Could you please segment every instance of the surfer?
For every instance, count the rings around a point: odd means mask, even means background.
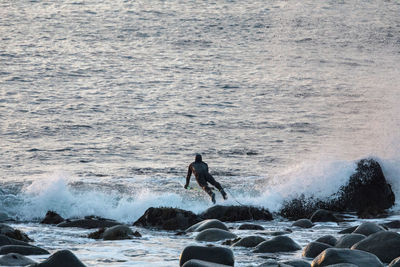
[[[190,164],[188,168],[188,171],[184,188],[187,189],[189,185],[191,174],[193,173],[195,177],[197,182],[203,189],[211,198],[212,202],[215,204],[216,202],[214,193],[208,185],[208,183],[209,183],[216,187],[220,192],[222,196],[225,200],[227,199],[227,195],[220,184],[213,177],[209,172],[208,165],[204,162],[202,161],[202,157],[200,154],[196,154],[195,159],[195,161]]]

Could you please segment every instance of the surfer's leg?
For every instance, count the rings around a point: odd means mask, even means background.
[[[210,173],[207,177],[207,182],[208,182],[214,186],[218,189],[225,200],[227,199],[227,195],[223,188],[222,188],[221,184],[216,181]]]
[[[202,186],[203,190],[211,197],[211,199],[214,204],[216,203],[215,196],[215,195],[212,191],[210,187],[206,184]]]

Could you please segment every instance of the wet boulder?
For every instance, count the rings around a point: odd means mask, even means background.
[[[28,237],[28,235],[21,231],[17,229],[15,229],[5,224],[1,223],[0,224],[0,233],[1,235],[5,235],[13,239],[22,241],[27,242],[29,242],[34,241]]]
[[[400,256],[400,236],[397,232],[387,231],[382,231],[371,235],[357,243],[352,246],[351,249],[362,250],[373,254],[377,256],[381,261],[385,263],[389,263],[396,258]]]
[[[87,229],[102,228],[111,227],[116,225],[120,225],[123,223],[120,223],[114,220],[93,216],[88,216],[83,219],[71,220],[67,220],[61,223],[57,224],[57,227],[73,227]]]
[[[216,205],[206,210],[199,215],[205,219],[218,219],[221,221],[230,222],[252,220],[273,220],[271,213],[267,210],[260,208],[252,206],[226,206]]]
[[[43,255],[50,254],[48,251],[38,247],[34,246],[11,245],[6,245],[1,247],[0,248],[0,255],[3,255],[11,253],[15,253],[23,255]]]
[[[400,267],[400,257],[399,257],[395,259],[387,266],[390,267]]]
[[[257,266],[260,267],[292,267],[283,263],[279,263],[277,260],[273,259],[266,259],[268,260],[260,265]]]
[[[229,267],[229,265],[217,264],[217,263],[200,260],[192,259],[188,261],[182,266],[185,267]]]
[[[36,262],[29,258],[24,256],[17,253],[10,253],[0,257],[0,266],[26,266],[31,264],[35,264]]]
[[[339,238],[335,246],[337,248],[350,248],[355,244],[366,238],[366,236],[361,234],[345,234]]]
[[[391,221],[383,224],[383,226],[391,229],[399,229],[400,227],[400,220],[393,220],[395,221]]]
[[[384,267],[383,266],[382,262],[374,255],[370,253],[364,251],[347,249],[335,248],[328,248],[318,255],[312,262],[311,266],[314,267],[330,266],[330,265],[347,263],[349,264],[353,264],[357,266],[380,267]]]
[[[306,219],[300,219],[296,221],[291,225],[294,226],[302,228],[310,228],[314,226],[314,224],[310,221],[312,220]]]
[[[385,229],[378,225],[374,223],[368,222],[364,222],[356,228],[353,232],[353,233],[358,234],[362,234],[366,236],[368,236],[377,232],[384,231],[385,231]]]
[[[372,211],[376,214],[382,213],[387,209],[394,205],[395,197],[390,185],[386,181],[379,163],[372,159],[364,159],[359,161],[354,174],[350,176],[348,182],[338,189],[336,193],[325,199],[318,199],[310,197],[306,197],[304,194],[297,198],[286,201],[281,209],[280,214],[284,217],[292,219],[309,218],[317,209],[324,209],[336,212],[357,212],[358,214],[369,213]]]
[[[202,231],[196,236],[195,240],[198,241],[203,241],[210,242],[236,238],[237,236],[231,232],[220,229],[214,228],[209,228],[211,229],[206,229]]]
[[[88,238],[96,239],[111,240],[120,240],[131,239],[134,237],[141,237],[141,234],[137,231],[133,232],[127,225],[118,225],[108,228],[102,228],[88,235]]]
[[[14,239],[9,237],[2,234],[0,234],[0,247],[6,245],[17,245],[30,246],[30,244],[26,242]]]
[[[186,262],[193,259],[205,261],[230,266],[234,266],[234,255],[231,249],[221,247],[217,247],[213,246],[214,247],[192,246],[187,246],[182,252],[180,256],[179,266],[183,266]]]
[[[317,239],[316,242],[319,242],[327,244],[331,246],[335,246],[337,242],[337,240],[334,236],[330,235],[327,235],[323,236]]]
[[[342,230],[337,233],[341,234],[348,234],[352,233],[356,230],[358,226],[352,226],[354,227],[349,227]]]
[[[289,237],[285,236],[278,236],[263,242],[256,246],[255,250],[253,251],[256,253],[279,252],[287,252],[296,251],[301,249],[301,246],[294,241]]]
[[[328,248],[330,248],[333,246],[324,243],[318,242],[310,242],[304,249],[302,255],[303,257],[314,258],[320,254],[323,251]]]
[[[184,230],[197,223],[201,221],[200,217],[192,212],[176,208],[172,208],[164,207],[156,208],[152,207],[147,209],[145,213],[133,224],[134,226],[145,227],[151,227],[159,229],[168,230]]]
[[[265,230],[265,228],[263,226],[255,224],[245,223],[239,226],[238,230]]]
[[[310,219],[313,222],[337,222],[338,220],[338,219],[333,213],[333,212],[323,209],[318,209],[318,210],[314,212]]]
[[[55,225],[65,221],[65,219],[60,216],[60,215],[53,211],[48,211],[45,216],[45,218],[39,223],[44,224],[50,224]]]
[[[215,219],[209,219],[200,222],[186,229],[186,232],[200,232],[206,229],[215,228],[221,229],[227,231],[229,231],[228,227],[223,223],[219,220]]]
[[[265,241],[265,238],[258,236],[248,236],[241,239],[237,242],[232,245],[234,247],[255,247],[262,242]]]
[[[311,267],[311,264],[308,262],[304,260],[286,260],[288,261],[284,261],[281,263],[294,267]]]
[[[70,267],[72,266],[75,267],[83,267],[87,266],[83,264],[71,251],[67,250],[60,250],[51,255],[49,258],[40,263],[37,263],[29,267]]]

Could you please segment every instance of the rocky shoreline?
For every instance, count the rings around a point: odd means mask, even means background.
[[[400,235],[397,231],[400,227],[400,221],[394,220],[382,225],[368,221],[350,228],[345,228],[333,235],[321,235],[305,245],[301,245],[292,238],[292,233],[300,233],[306,235],[319,227],[329,227],[329,223],[344,225],[350,221],[354,221],[354,217],[347,217],[348,212],[352,212],[362,218],[376,218],[385,215],[385,210],[394,204],[394,196],[389,184],[387,184],[379,165],[374,160],[360,160],[356,173],[349,178],[349,184],[343,187],[329,201],[301,198],[288,201],[279,213],[273,214],[261,207],[247,206],[214,206],[199,214],[190,211],[169,207],[151,207],[131,226],[113,220],[92,216],[83,218],[65,219],[53,211],[49,211],[40,223],[62,228],[71,228],[94,229],[85,238],[114,241],[129,239],[142,239],[140,228],[171,232],[178,236],[193,240],[194,245],[188,245],[180,253],[179,266],[188,267],[235,266],[235,250],[245,250],[247,254],[266,260],[260,266],[310,266],[314,267],[323,266],[388,266],[392,267],[400,266]],[[35,245],[35,241],[22,231],[9,226],[5,215],[0,228],[0,266],[40,266],[44,267],[87,266],[69,249],[56,251],[51,256],[49,251]],[[280,231],[266,233],[262,225],[270,222],[291,220],[291,225]],[[32,255],[50,255],[47,259],[41,262],[36,262],[28,257]],[[286,255],[286,260],[281,260],[281,255]],[[300,251],[301,257],[293,256]],[[132,231],[134,227],[140,231]]]

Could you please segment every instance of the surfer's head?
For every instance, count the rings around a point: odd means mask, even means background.
[[[195,158],[195,162],[202,162],[202,156],[200,154],[196,154]]]

